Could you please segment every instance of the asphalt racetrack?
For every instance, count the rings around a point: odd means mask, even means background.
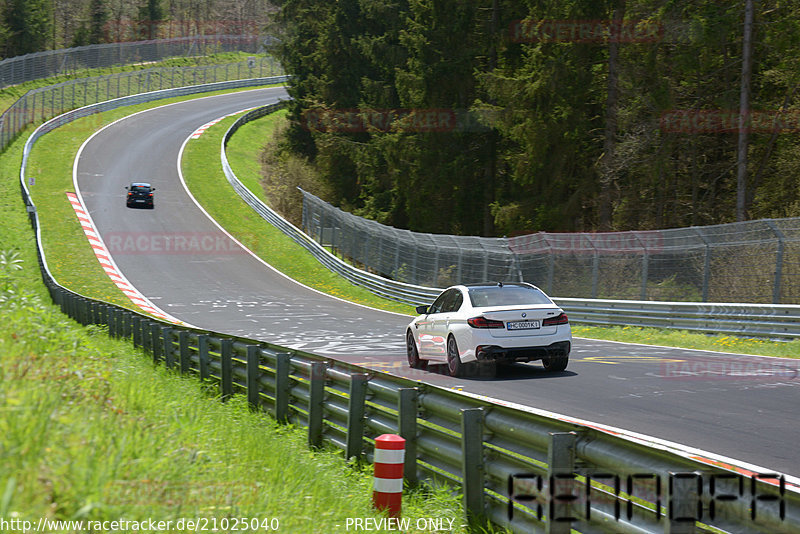
[[[538,363],[520,364],[501,370],[498,376],[454,379],[444,374],[444,365],[431,365],[428,371],[410,370],[405,363],[404,328],[411,318],[350,304],[298,285],[257,260],[232,241],[196,205],[183,186],[177,169],[180,146],[197,128],[223,115],[276,101],[286,93],[278,87],[203,98],[139,113],[109,126],[87,143],[76,166],[79,190],[101,236],[127,279],[160,309],[196,327],[268,341],[440,385],[608,425],[693,447],[794,476],[800,476],[800,425],[796,425],[800,397],[798,361],[575,339],[569,367],[562,373],[546,373]],[[125,186],[134,181],[150,182],[156,188],[154,210],[125,208]],[[220,187],[229,187],[220,170]],[[185,245],[204,242],[200,250]]]

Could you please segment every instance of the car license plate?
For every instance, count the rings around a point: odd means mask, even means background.
[[[142,199],[138,199],[134,201],[138,203],[142,202],[144,202],[146,201]]]
[[[507,330],[515,330],[536,329],[540,328],[540,323],[537,319],[537,321],[530,321],[508,322],[507,325]]]

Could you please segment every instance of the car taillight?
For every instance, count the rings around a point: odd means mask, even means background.
[[[471,327],[476,328],[504,328],[505,326],[503,322],[501,321],[486,319],[485,317],[479,316],[467,320],[467,322]]]
[[[563,324],[568,324],[568,317],[565,313],[561,313],[561,314],[555,317],[547,318],[542,321],[542,326],[553,326]]]

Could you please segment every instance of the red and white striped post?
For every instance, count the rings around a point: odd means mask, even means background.
[[[375,443],[374,468],[374,480],[373,503],[377,510],[388,510],[390,517],[400,516],[402,501],[404,456],[405,452],[405,439],[400,436],[392,434],[385,434],[376,438]]]

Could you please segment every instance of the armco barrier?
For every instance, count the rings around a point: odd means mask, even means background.
[[[784,305],[664,302],[645,301],[554,298],[557,304],[565,310],[573,322],[600,325],[630,325],[669,328],[701,332],[780,338],[800,338],[800,306]],[[309,251],[323,265],[354,283],[365,287],[380,296],[416,305],[431,303],[442,290],[399,282],[356,268],[340,259],[298,228],[291,224],[270,208],[240,182],[230,167],[226,154],[227,143],[240,126],[283,107],[281,102],[253,110],[236,120],[223,137],[221,151],[222,166],[228,181],[245,202],[264,218]]]
[[[242,393],[253,407],[268,412],[278,420],[307,428],[309,446],[331,445],[341,449],[348,458],[374,459],[376,438],[386,433],[397,434],[406,440],[405,472],[407,482],[429,479],[461,487],[465,508],[470,517],[487,519],[518,532],[623,532],[704,532],[707,525],[729,532],[791,533],[800,530],[800,497],[790,481],[775,474],[746,472],[740,468],[727,469],[669,449],[635,441],[594,428],[471,397],[449,390],[255,340],[174,325],[119,307],[81,297],[46,277],[51,294],[63,311],[82,324],[107,325],[110,336],[127,339],[153,356],[153,361],[217,386],[223,398]]]
[[[518,532],[652,532],[703,532],[708,526],[728,532],[789,533],[800,531],[800,481],[772,473],[756,473],[744,466],[727,466],[668,445],[623,436],[594,427],[481,398],[263,342],[172,324],[117,306],[84,297],[59,285],[49,272],[43,252],[38,216],[24,181],[25,164],[32,145],[41,134],[70,119],[61,118],[35,132],[26,144],[20,184],[36,236],[41,273],[55,303],[78,323],[105,325],[112,337],[128,339],[167,367],[217,386],[223,398],[243,393],[253,408],[268,411],[279,421],[306,427],[310,446],[332,445],[343,450],[346,457],[374,458],[374,438],[391,432],[405,438],[404,475],[411,485],[424,478],[460,486],[468,517],[489,520]]]

